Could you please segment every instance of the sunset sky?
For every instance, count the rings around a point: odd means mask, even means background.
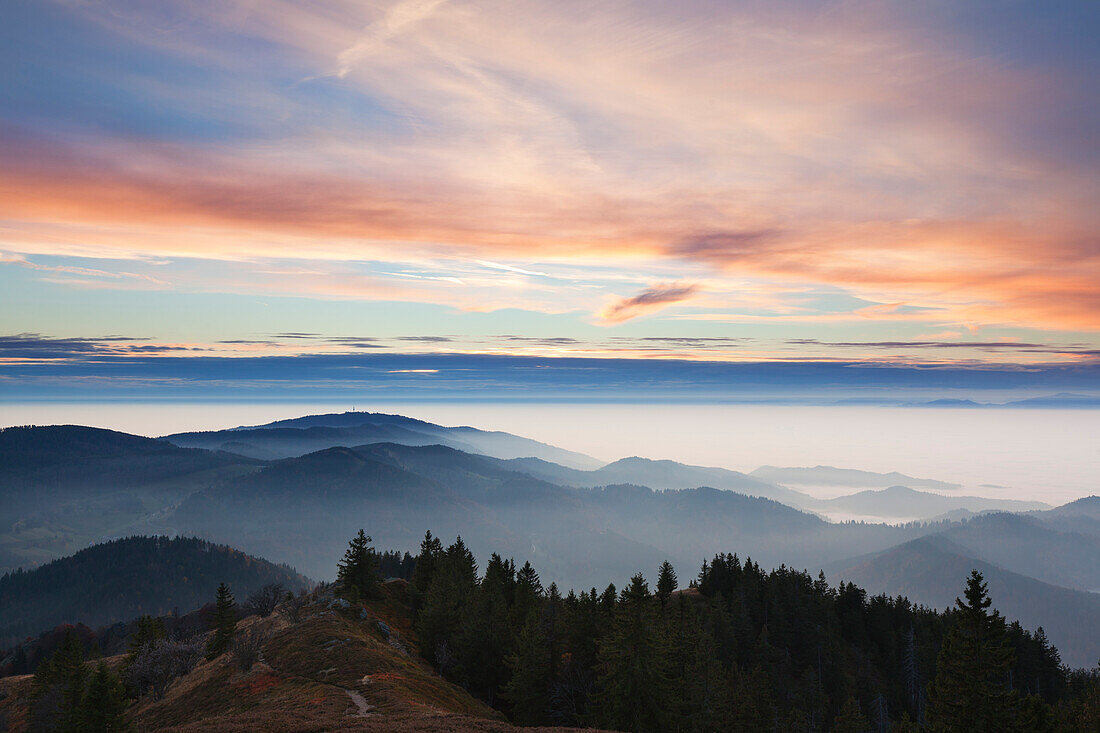
[[[882,386],[1082,391],[1100,380],[1100,2],[626,2],[370,0],[9,0],[0,7],[0,385],[7,398],[69,396],[90,388],[139,397],[200,381],[210,389],[294,383],[331,392],[399,381],[408,391],[492,389],[496,373],[534,391],[619,385],[632,395],[678,379],[692,395],[745,377],[775,385],[848,384],[852,367]]]

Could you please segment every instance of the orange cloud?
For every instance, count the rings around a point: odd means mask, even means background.
[[[758,314],[739,314],[733,281],[751,277],[783,287],[834,285],[862,299],[934,310],[915,313],[889,309],[781,315],[796,323],[853,318],[929,321],[966,329],[991,324],[1100,331],[1100,252],[1096,245],[1098,185],[1091,158],[1060,155],[1054,143],[1029,138],[1033,109],[1053,118],[1072,107],[1051,68],[1013,65],[951,45],[950,35],[915,32],[889,10],[842,4],[828,13],[801,14],[782,5],[647,6],[625,3],[599,5],[580,24],[569,6],[551,2],[481,4],[407,0],[388,6],[349,0],[267,6],[231,1],[208,6],[182,3],[163,12],[203,21],[163,34],[155,7],[119,13],[81,6],[80,13],[152,53],[249,75],[255,86],[244,90],[263,135],[221,142],[8,128],[0,130],[0,246],[13,252],[112,257],[339,260],[432,258],[511,259],[514,275],[539,276],[535,261],[630,268],[657,259],[673,270],[668,280],[707,277],[706,305],[715,319],[764,319]],[[474,308],[594,309],[602,292],[583,296],[549,288],[532,295],[469,290],[444,279],[396,282],[326,274],[226,287],[286,289],[320,297],[417,299]],[[332,81],[342,101],[369,102],[395,120],[376,126],[309,108],[286,92],[285,78],[264,78],[261,45],[293,60],[314,105]],[[621,322],[697,294],[646,292],[607,305],[604,322]],[[193,100],[135,78],[133,91],[188,108]],[[222,30],[264,42],[229,48],[201,28]]]

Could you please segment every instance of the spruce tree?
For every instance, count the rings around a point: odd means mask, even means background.
[[[673,699],[668,641],[663,626],[657,622],[657,607],[644,579],[640,574],[633,577],[629,586],[622,594],[609,635],[600,646],[601,675],[598,682],[598,700],[602,721],[608,727],[635,733],[668,730]]]
[[[98,733],[112,733],[126,730],[124,712],[127,706],[127,697],[125,688],[119,676],[109,669],[104,662],[100,662],[95,672],[89,680],[83,699],[80,712],[81,730]]]
[[[342,596],[351,601],[356,602],[362,599],[378,597],[378,587],[381,579],[379,575],[379,558],[371,545],[372,539],[361,528],[357,535],[351,540],[342,560],[338,565],[337,585]]]
[[[676,590],[678,583],[676,573],[671,563],[666,560],[661,565],[659,569],[658,578],[656,586],[656,594],[663,609],[667,604],[672,592]]]
[[[1007,642],[1005,621],[996,610],[990,611],[991,602],[981,573],[974,569],[967,581],[964,601],[957,598],[952,626],[946,635],[937,660],[936,675],[930,688],[929,721],[934,730],[943,731],[965,730],[971,733],[989,733],[1014,730],[1017,722],[1017,697],[1008,687],[1008,677],[1014,661],[1014,652]]]
[[[29,729],[56,731],[63,733],[82,730],[80,717],[81,707],[88,676],[85,668],[83,647],[75,634],[70,631],[65,636],[61,644],[52,656],[38,666],[33,679],[30,696],[30,714]]]
[[[235,600],[229,586],[223,582],[219,584],[216,594],[215,611],[213,622],[213,633],[208,643],[206,659],[210,660],[215,658],[229,649],[235,633],[236,623],[236,615]]]
[[[140,616],[137,627],[131,635],[128,644],[128,655],[131,660],[148,644],[166,637],[166,632],[162,619],[146,615]]]
[[[441,673],[447,674],[459,661],[455,655],[457,636],[461,626],[465,604],[477,585],[477,566],[472,554],[459,537],[441,556],[416,621],[422,653],[435,664]]]
[[[441,541],[432,535],[431,531],[427,531],[420,545],[420,551],[416,559],[411,581],[411,588],[415,607],[418,608],[432,581],[435,571],[443,556],[444,552]]]
[[[514,721],[524,725],[534,725],[554,722],[550,718],[553,688],[558,677],[565,636],[564,621],[564,604],[555,585],[551,585],[546,601],[540,608],[532,610],[519,635],[516,653],[507,659],[512,675],[505,689],[505,697],[510,702]]]
[[[471,596],[463,611],[463,617],[456,641],[456,651],[463,670],[463,677],[471,692],[492,705],[507,679],[507,671],[504,660],[512,652],[513,636],[509,614],[508,599],[514,574],[509,565],[494,552],[488,564],[485,576]]]

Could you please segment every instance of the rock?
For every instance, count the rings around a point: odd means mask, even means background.
[[[391,631],[387,624],[379,620],[377,623],[379,629],[385,639],[389,640],[391,636]]]

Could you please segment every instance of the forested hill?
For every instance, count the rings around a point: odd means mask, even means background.
[[[311,581],[286,565],[278,565],[225,546],[194,538],[132,537],[96,545],[30,571],[17,570],[0,577],[0,643],[9,644],[62,623],[83,623],[91,627],[127,620],[144,614],[165,615],[175,612],[185,613],[211,601],[219,581],[231,584],[242,597],[268,583],[280,583],[292,591],[311,586]]]
[[[180,447],[162,441],[110,430],[71,425],[13,427],[0,429],[0,474],[5,484],[13,487],[32,482],[36,488],[49,488],[55,485],[70,490],[79,486],[98,487],[120,483],[161,482],[174,476],[221,466],[252,462],[239,456]]]

